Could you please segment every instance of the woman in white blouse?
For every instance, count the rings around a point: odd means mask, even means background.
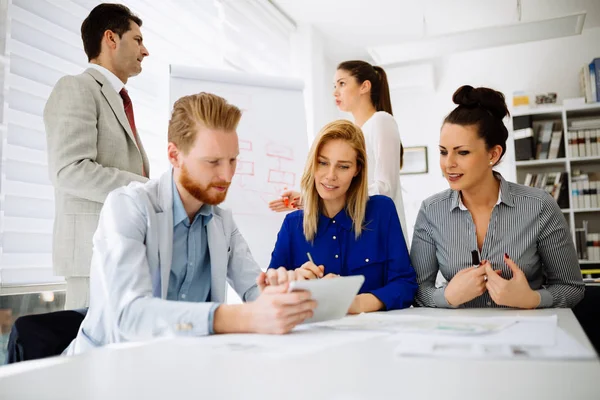
[[[345,61],[338,65],[334,78],[334,96],[337,106],[341,111],[350,112],[353,116],[355,124],[361,127],[365,137],[367,154],[368,170],[369,195],[381,194],[389,197],[394,201],[405,237],[408,230],[406,225],[399,173],[402,165],[402,157],[403,149],[397,124],[393,116],[386,73],[381,67],[375,66],[363,61]],[[269,205],[273,211],[287,211],[291,208],[302,208],[302,200],[298,192],[285,191],[281,198],[273,201]]]

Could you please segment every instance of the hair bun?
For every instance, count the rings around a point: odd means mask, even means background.
[[[469,108],[481,107],[497,118],[502,119],[509,114],[504,95],[500,92],[485,87],[475,88],[469,85],[464,85],[457,89],[453,95],[452,99],[455,104]]]
[[[464,85],[457,89],[453,95],[452,99],[455,104],[465,106],[471,108],[478,106],[478,101],[474,98],[473,93],[475,90],[472,86],[468,85]]]

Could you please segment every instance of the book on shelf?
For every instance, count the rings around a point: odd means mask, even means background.
[[[600,283],[600,278],[585,278],[584,277],[583,282],[587,284],[594,283]],[[590,274],[584,274],[587,275],[592,275]],[[583,269],[582,271],[582,276],[583,274]]]
[[[597,173],[583,173],[579,170],[575,170],[572,172],[571,185],[571,195],[573,203],[571,206],[574,210],[581,209],[593,209],[600,208],[600,175]]]
[[[575,228],[575,242],[578,259],[583,260],[587,260],[588,257],[587,252],[587,221],[583,221],[583,228]]]
[[[600,156],[600,129],[579,129],[581,130],[568,131],[567,135],[568,138],[570,157],[581,157]],[[600,121],[598,123],[600,126]]]
[[[535,158],[539,160],[543,159],[547,159],[548,157],[553,130],[554,125],[554,121],[542,121],[539,126],[538,130],[537,139],[536,155]]]
[[[515,161],[539,160],[556,159],[565,157],[565,148],[563,138],[562,122],[549,120],[532,122],[530,118],[524,118],[520,116],[515,118],[513,125],[513,134],[515,146]],[[526,126],[529,122],[530,126]]]
[[[587,259],[591,261],[600,261],[600,234],[596,233],[588,233],[586,239],[587,255]]]
[[[589,65],[583,65],[580,71],[579,78],[580,95],[585,97],[587,103],[595,102],[595,99],[592,97],[591,78]]]
[[[579,74],[579,81],[580,95],[585,98],[587,103],[600,102],[600,58],[594,58],[590,63],[583,66],[582,67]]]
[[[577,131],[578,139],[578,150],[580,157],[582,157],[586,156],[585,137],[585,131],[581,130]]]
[[[600,274],[600,269],[581,269],[582,276],[583,275],[596,275]]]
[[[583,118],[574,118],[570,120],[568,125],[570,130],[594,129],[600,128],[600,117],[589,117]]]
[[[524,180],[524,185],[542,189],[551,195],[557,202],[561,208],[569,208],[569,200],[567,182],[567,173],[558,171],[557,172],[537,173],[527,173]]]
[[[548,155],[548,159],[555,159],[559,158],[564,157],[564,142],[562,139],[562,130],[556,130],[552,132]]]
[[[589,232],[589,221],[583,219],[582,224],[582,228],[575,228],[576,248],[578,256],[580,261],[597,262],[600,266],[600,233],[595,233]]]
[[[590,84],[592,88],[592,98],[596,96],[594,100],[596,102],[600,101],[600,58],[596,58],[589,64],[590,74]]]

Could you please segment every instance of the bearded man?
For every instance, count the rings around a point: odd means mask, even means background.
[[[206,92],[181,98],[175,103],[168,130],[168,157],[172,167],[159,179],[141,183],[135,182],[109,193],[100,215],[99,226],[94,236],[90,286],[90,307],[76,338],[66,350],[65,354],[76,354],[111,343],[144,340],[165,335],[201,336],[216,333],[286,333],[312,315],[316,304],[306,291],[288,293],[288,284],[276,285],[270,284],[252,256],[229,211],[217,206],[224,201],[235,171],[239,148],[236,130],[241,116],[241,110],[220,97]],[[241,304],[225,304],[226,282],[230,283],[245,303]]]

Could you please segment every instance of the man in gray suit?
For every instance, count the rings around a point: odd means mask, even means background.
[[[285,333],[312,315],[316,304],[307,292],[287,292],[287,283],[277,285],[283,281],[298,279],[294,276],[273,282],[274,270],[268,279],[253,259],[246,242],[234,222],[231,211],[217,206],[224,200],[235,171],[239,148],[236,130],[241,114],[240,110],[216,95],[201,93],[180,98],[175,104],[169,126],[168,155],[172,168],[159,179],[142,184],[135,182],[111,192],[101,213],[99,225],[93,239],[90,307],[76,338],[66,351],[67,354],[76,354],[111,343],[143,340],[166,335],[200,336],[215,333]],[[247,304],[225,304],[227,281]],[[277,273],[295,273],[282,267]]]
[[[149,53],[144,45],[140,29],[142,21],[125,6],[117,4],[100,4],[92,10],[81,26],[83,44],[90,63],[88,68],[81,75],[63,77],[58,81],[49,98],[44,111],[50,177],[55,189],[55,215],[53,241],[53,262],[55,274],[65,277],[67,284],[66,309],[86,307],[89,301],[89,274],[92,250],[92,237],[97,227],[99,214],[108,193],[133,181],[146,182],[149,175],[148,160],[135,125],[132,102],[125,88],[128,78],[141,73],[141,62]]]

